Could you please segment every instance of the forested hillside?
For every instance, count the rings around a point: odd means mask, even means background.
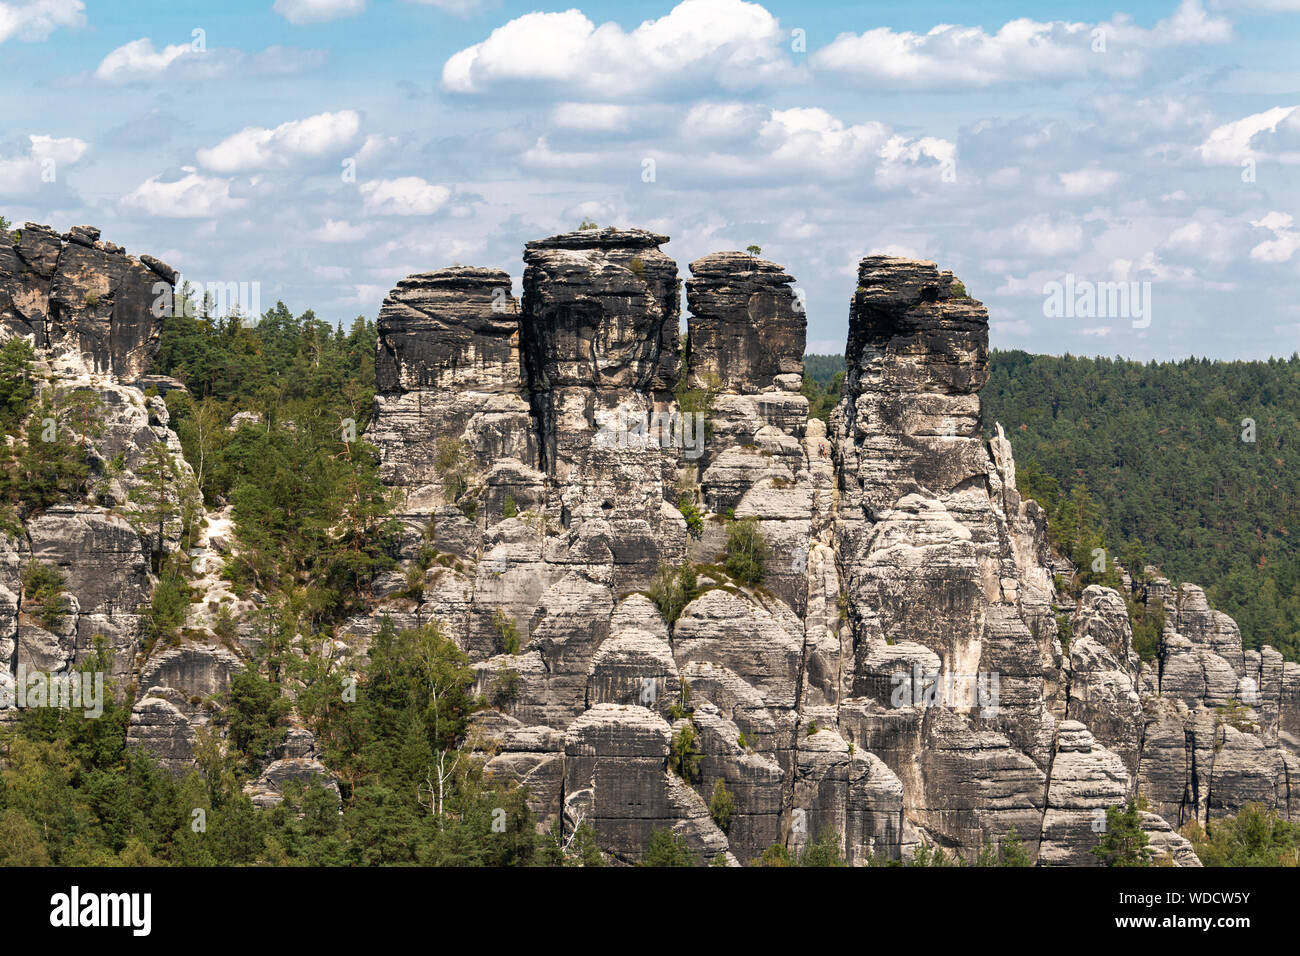
[[[1040,356],[1017,351],[993,351],[989,384],[982,391],[986,428],[1000,421],[1012,442],[1018,466],[1024,475],[1039,471],[1059,481],[1065,493],[1086,487],[1112,549],[1121,556],[1140,547],[1171,579],[1203,585],[1213,605],[1238,620],[1249,648],[1271,643],[1293,661],[1300,656],[1300,357],[1262,362],[1221,362],[1198,359],[1146,364],[1118,359]]]
[[[1160,566],[1171,579],[1204,586],[1214,606],[1238,620],[1249,648],[1271,643],[1290,659],[1300,659],[1300,379],[1300,357],[1259,362],[1213,362],[1204,358],[1150,364],[1106,358],[1057,357],[993,350],[990,360],[990,381],[981,393],[988,434],[1000,422],[1013,444],[1022,489],[1039,500],[1053,517],[1052,539],[1078,562],[1098,542],[1130,564],[1144,559]],[[838,400],[844,367],[843,356],[809,355],[805,357],[805,392],[816,417],[824,417]],[[1102,538],[1089,531],[1072,536],[1063,523],[1099,524]]]

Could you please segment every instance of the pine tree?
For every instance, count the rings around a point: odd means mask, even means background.
[[[1091,852],[1107,867],[1141,867],[1150,866],[1153,852],[1148,845],[1148,839],[1141,826],[1141,814],[1137,801],[1131,798],[1124,808],[1112,807],[1106,809],[1106,831]]]
[[[154,573],[160,572],[169,532],[177,531],[181,514],[181,504],[175,486],[179,478],[179,473],[165,443],[159,441],[151,445],[140,465],[136,469],[136,474],[142,481],[142,485],[131,490],[130,499],[137,506],[131,517],[138,530],[152,538],[152,558]]]

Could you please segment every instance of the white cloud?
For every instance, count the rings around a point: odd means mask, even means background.
[[[259,53],[247,54],[240,50],[227,48],[198,48],[193,44],[171,44],[160,50],[155,48],[151,39],[146,37],[126,43],[110,52],[100,63],[93,76],[100,82],[117,85],[177,79],[212,80],[236,74],[241,76],[284,75],[318,67],[325,62],[326,56],[323,52],[272,46]]]
[[[368,227],[364,225],[356,225],[340,220],[327,219],[323,225],[310,233],[310,237],[318,242],[329,243],[341,243],[357,241],[365,238],[369,231]]]
[[[45,135],[28,135],[29,147],[24,154],[7,158],[0,158],[0,196],[24,196],[36,190],[47,181],[43,175],[49,169],[57,178],[59,166],[76,164],[89,149],[89,143],[74,137],[57,138]]]
[[[276,0],[272,9],[291,23],[297,25],[326,22],[357,15],[365,11],[366,0]]]
[[[359,188],[365,200],[366,211],[375,215],[397,215],[401,216],[430,215],[443,208],[451,196],[451,190],[443,186],[431,184],[418,177],[409,176],[388,180],[377,180],[364,183]]]
[[[1300,115],[1298,106],[1277,107],[1216,127],[1198,149],[1206,165],[1240,165],[1245,159],[1259,159],[1269,157],[1269,152],[1255,149],[1257,138],[1263,138],[1261,134],[1274,133],[1281,124],[1294,120]],[[1275,157],[1281,162],[1300,162],[1300,154],[1280,154]]]
[[[577,9],[553,13],[532,12],[514,19],[493,31],[488,38],[451,56],[444,65],[441,79],[445,88],[456,93],[481,93],[500,86],[551,85],[570,94],[605,98],[696,86],[719,86],[726,89],[746,89],[797,75],[786,52],[786,35],[775,18],[759,4],[735,0],[684,0],[661,19],[646,21],[629,33],[612,21],[597,27]]]
[[[876,87],[919,90],[993,86],[1026,82],[1083,79],[1093,74],[1132,77],[1146,67],[1146,51],[1163,47],[1225,42],[1231,38],[1231,25],[1224,19],[1209,15],[1198,0],[1183,0],[1172,16],[1148,30],[1136,26],[1128,16],[1118,15],[1109,22],[1094,24],[1060,21],[1041,22],[1025,18],[1009,21],[991,35],[982,28],[941,24],[922,34],[879,27],[860,34],[844,33],[811,56],[812,67]]]
[[[1015,320],[995,320],[990,323],[992,331],[1000,335],[1015,336],[1027,335],[1033,331],[1033,327],[1031,323],[1023,319]]]
[[[11,38],[29,42],[45,41],[57,27],[79,27],[85,24],[83,0],[28,0],[28,2],[0,2],[0,44]]]
[[[877,122],[846,126],[842,121],[821,108],[793,108],[785,110],[773,110],[759,131],[758,143],[768,149],[772,161],[788,166],[818,170],[843,177],[853,175],[854,168],[874,161],[889,141],[889,130],[885,125]]]
[[[1251,224],[1256,227],[1266,229],[1273,233],[1274,238],[1260,243],[1251,249],[1250,257],[1259,261],[1275,263],[1288,261],[1300,248],[1300,230],[1293,228],[1294,218],[1289,214],[1275,211],[1271,211],[1258,220],[1253,220]]]
[[[155,50],[151,38],[143,38],[127,43],[110,52],[101,62],[95,72],[96,79],[116,83],[154,77],[162,74],[180,57],[195,53],[190,44],[180,44],[168,45],[160,51]]]
[[[186,175],[174,182],[161,182],[159,176],[152,177],[122,199],[122,206],[149,216],[168,218],[208,218],[240,208],[246,204],[247,200],[231,197],[231,180],[203,176],[190,166],[183,169]]]
[[[285,167],[297,160],[314,158],[343,150],[355,140],[360,126],[359,113],[349,110],[320,114],[300,120],[286,122],[274,128],[248,127],[222,141],[213,148],[197,150],[197,158],[202,166],[218,173],[230,173],[274,167]]]
[[[681,134],[685,139],[697,141],[716,141],[733,139],[757,132],[764,121],[764,111],[759,107],[735,102],[721,103],[704,102],[693,105],[681,123]]]
[[[1044,213],[1016,224],[1011,231],[1011,239],[1023,250],[1038,256],[1055,256],[1076,252],[1084,246],[1084,231],[1077,222],[1061,221],[1062,217],[1049,215]]]
[[[630,114],[629,108],[624,105],[596,103],[570,103],[560,103],[552,110],[551,121],[556,127],[581,131],[620,131],[627,127]]]
[[[1124,177],[1116,171],[1092,168],[1078,170],[1058,173],[1058,178],[1062,186],[1064,194],[1071,197],[1084,197],[1097,195],[1108,191]]]

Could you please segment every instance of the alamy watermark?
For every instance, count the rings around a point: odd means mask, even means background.
[[[237,315],[256,318],[261,316],[260,281],[188,283],[179,275],[175,286],[162,281],[154,283],[151,290],[155,297],[151,307],[152,314],[157,318],[206,315],[216,318],[228,318]]]
[[[1150,327],[1152,315],[1152,294],[1150,281],[1114,282],[1095,282],[1077,277],[1071,273],[1065,275],[1063,282],[1049,281],[1043,285],[1043,315],[1049,318],[1113,318],[1132,319],[1132,328],[1141,329]]]
[[[87,719],[102,717],[104,706],[103,672],[79,671],[67,673],[28,672],[25,664],[19,663],[12,688],[6,683],[0,683],[0,709],[18,708],[53,707],[64,709],[82,708]]]
[[[598,431],[594,441],[595,446],[615,448],[680,448],[687,459],[697,459],[704,453],[705,431],[705,414],[701,412],[682,414],[679,410],[632,413],[620,406],[613,412],[596,412]]]
[[[894,687],[891,697],[891,706],[896,708],[915,705],[924,708],[943,706],[959,709],[980,709],[981,717],[996,717],[999,712],[1000,676],[997,672],[981,672],[977,674],[957,674],[949,672],[927,672],[918,664],[909,671],[894,672],[890,677]]]

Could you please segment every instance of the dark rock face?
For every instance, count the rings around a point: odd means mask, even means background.
[[[857,480],[861,506],[870,514],[897,501],[907,492],[921,488],[944,494],[986,471],[987,452],[983,449],[978,391],[987,380],[987,312],[981,304],[967,297],[950,272],[940,273],[934,264],[874,255],[863,260],[850,313],[845,394],[853,397],[843,405],[843,427],[856,448],[840,446],[840,455],[862,455],[862,467],[849,458],[843,462],[844,481]]]
[[[130,381],[146,373],[158,347],[162,318],[153,314],[153,304],[176,279],[176,271],[152,257],[137,259],[126,255],[122,247],[99,240],[99,230],[80,225],[62,237],[46,226],[27,223],[18,233],[17,243],[0,235],[0,322],[12,334],[30,337],[37,348],[74,360],[89,371]]]
[[[791,374],[802,377],[807,323],[805,311],[791,289],[794,278],[776,264],[739,251],[708,255],[689,264],[693,278],[686,283],[687,299],[691,314],[687,348],[692,384],[702,387],[714,383],[722,390],[755,393],[775,384],[776,376]]]
[[[658,248],[668,237],[645,232],[606,229],[570,233],[528,243],[525,252],[524,295],[521,338],[526,378],[542,437],[543,464],[548,473],[563,473],[589,441],[577,434],[595,423],[595,410],[614,412],[624,398],[638,398],[633,412],[647,411],[658,393],[663,398],[676,386],[679,366],[677,265]]]
[[[386,479],[415,497],[415,508],[443,490],[435,465],[436,438],[446,436],[465,443],[483,468],[490,468],[495,461],[509,457],[531,465],[535,457],[533,426],[521,392],[518,303],[510,294],[510,276],[495,269],[454,268],[408,277],[386,298],[378,320],[379,344],[376,360],[377,392],[375,423],[367,437],[382,451]]]
[[[497,269],[453,268],[409,277],[401,281],[386,300],[379,317],[380,347],[376,363],[377,389],[383,393],[422,388],[453,388],[465,383],[477,389],[494,385],[506,390],[519,389],[517,304],[511,295],[510,275]]]

